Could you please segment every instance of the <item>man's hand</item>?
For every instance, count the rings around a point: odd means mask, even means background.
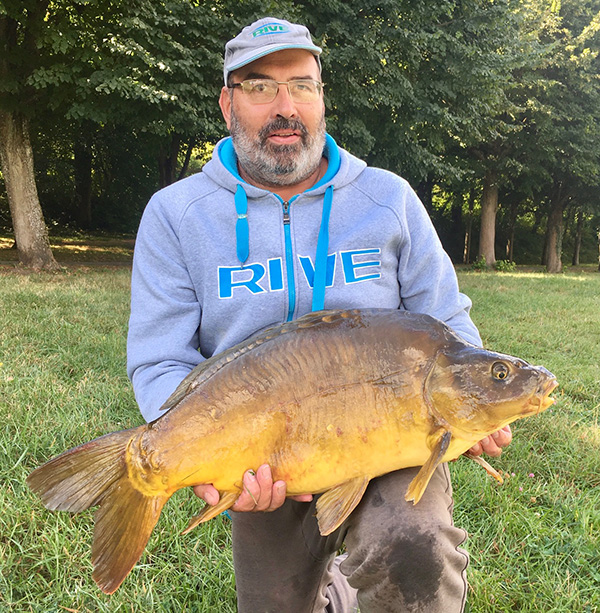
[[[286,483],[280,480],[273,483],[271,470],[269,465],[265,464],[260,466],[256,473],[250,469],[243,475],[243,490],[230,510],[238,512],[273,511],[278,508],[284,503],[286,496]],[[201,498],[208,504],[214,506],[219,502],[219,493],[211,484],[205,485],[198,485],[193,488],[195,494]],[[309,502],[313,499],[311,494],[291,497],[292,499],[301,502]]]
[[[492,457],[497,457],[502,453],[502,449],[509,445],[512,440],[512,432],[510,426],[508,425],[500,430],[488,436],[476,444],[469,450],[473,455],[478,456],[484,453]]]

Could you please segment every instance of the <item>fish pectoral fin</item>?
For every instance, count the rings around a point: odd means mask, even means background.
[[[484,468],[489,474],[501,484],[503,484],[504,480],[501,474],[495,469],[485,460],[481,456],[477,456],[468,451],[462,455],[474,461]]]
[[[208,521],[230,508],[235,502],[239,495],[239,492],[229,492],[222,495],[219,501],[216,505],[206,505],[199,514],[191,518],[186,528],[181,534],[186,534],[201,523]]]
[[[327,491],[320,496],[316,504],[316,515],[321,535],[325,536],[337,529],[350,514],[358,504],[362,498],[370,479],[369,477],[365,476],[356,478],[341,484]]]
[[[451,438],[451,431],[444,431],[437,439],[432,449],[430,456],[408,487],[405,497],[405,501],[413,501],[416,505],[421,498],[434,472],[441,462],[448,448]]]

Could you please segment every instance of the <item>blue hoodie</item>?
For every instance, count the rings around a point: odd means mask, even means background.
[[[264,327],[296,318],[312,310],[362,307],[395,308],[427,313],[446,322],[467,341],[481,345],[479,334],[469,316],[471,301],[459,291],[453,265],[441,245],[426,210],[406,181],[390,172],[372,168],[339,147],[328,135],[325,150],[329,169],[317,185],[284,203],[278,195],[244,182],[238,174],[235,154],[230,137],[220,141],[202,171],[155,193],[144,212],[136,240],[132,280],[131,313],[128,338],[128,370],[142,414],[148,422],[161,416],[160,406],[194,367],[205,359],[232,346]]]

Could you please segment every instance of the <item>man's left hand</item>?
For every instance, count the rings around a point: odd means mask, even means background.
[[[494,457],[498,457],[502,453],[502,449],[508,446],[512,440],[512,432],[510,426],[508,425],[500,430],[486,437],[475,445],[468,451],[477,457],[483,453],[489,456]]]

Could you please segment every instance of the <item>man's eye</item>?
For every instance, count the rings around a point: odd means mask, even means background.
[[[294,90],[300,93],[311,93],[315,91],[316,87],[314,83],[310,81],[296,81],[291,83]]]
[[[252,82],[251,85],[251,90],[252,92],[261,93],[267,90],[268,89],[268,85],[266,83],[262,82]]]

